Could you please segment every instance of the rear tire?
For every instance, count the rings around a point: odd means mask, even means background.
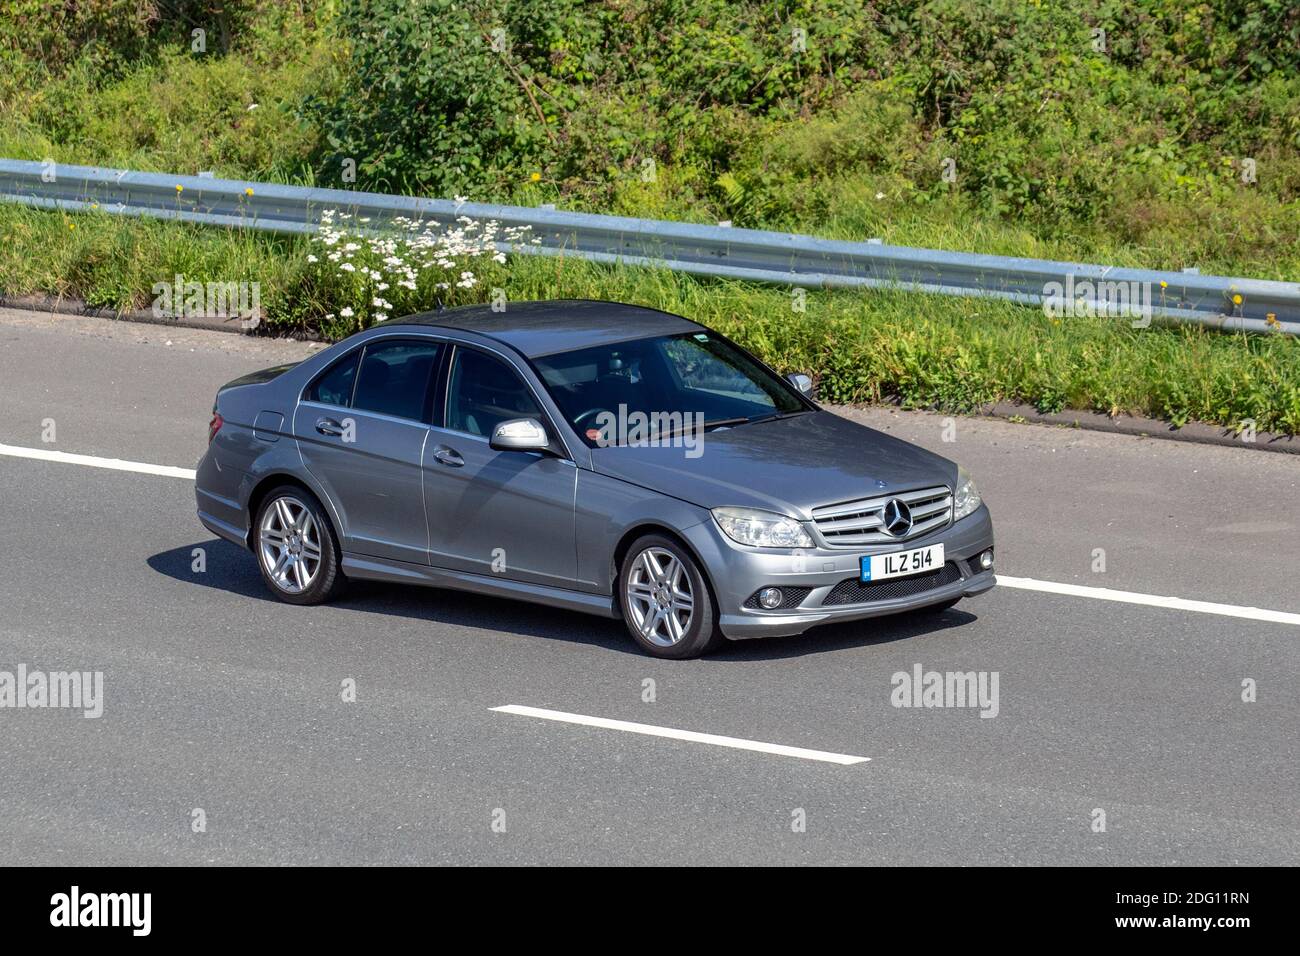
[[[345,582],[341,567],[341,550],[328,515],[318,499],[304,488],[294,485],[281,485],[269,492],[261,502],[254,523],[253,550],[264,581],[271,592],[280,600],[295,605],[321,604],[337,595]]]
[[[685,659],[697,657],[718,647],[725,639],[718,628],[715,604],[702,572],[695,560],[685,548],[668,536],[652,534],[637,539],[628,550],[619,572],[617,586],[623,619],[635,643],[648,655],[666,659]]]

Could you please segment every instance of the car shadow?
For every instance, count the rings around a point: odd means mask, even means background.
[[[703,659],[707,662],[778,660],[884,644],[924,637],[974,622],[978,616],[965,610],[954,607],[938,612],[923,609],[886,616],[817,626],[799,635],[728,641],[722,648]]]
[[[327,606],[451,625],[491,629],[525,636],[537,636],[596,646],[615,651],[640,655],[620,622],[591,615],[455,590],[359,580],[350,582],[342,595]],[[160,552],[145,560],[152,570],[182,583],[201,586],[276,605],[284,606],[267,590],[252,553],[223,539],[216,538]],[[193,570],[195,548],[205,551],[206,570],[200,574]]]
[[[367,581],[351,581],[343,595],[329,606],[452,625],[492,629],[520,635],[546,637],[642,656],[619,621],[533,604],[447,589]],[[726,642],[720,649],[701,660],[711,662],[778,660],[915,638],[974,622],[977,615],[952,607],[940,613],[920,611],[879,618],[820,626],[801,635]],[[277,605],[281,603],[268,592],[251,553],[223,539],[215,538],[157,553],[145,561],[152,570],[182,583],[201,586]],[[195,553],[201,548],[206,569],[201,573],[194,570]]]

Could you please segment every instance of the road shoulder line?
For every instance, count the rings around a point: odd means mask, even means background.
[[[80,465],[90,467],[194,480],[196,476],[196,470],[147,463],[77,454],[53,450],[14,446],[0,443],[0,455],[37,460]]]

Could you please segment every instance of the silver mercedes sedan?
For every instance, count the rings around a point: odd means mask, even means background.
[[[196,485],[198,516],[207,529],[252,551],[271,593],[294,605],[328,601],[352,578],[466,590],[622,619],[636,644],[658,658],[690,658],[735,639],[798,634],[820,623],[862,619],[917,609],[941,610],[994,586],[992,520],[970,476],[949,460],[819,408],[808,375],[782,377],[724,336],[685,318],[643,307],[595,301],[550,301],[461,308],[410,316],[355,334],[297,365],[269,368],[220,388]]]

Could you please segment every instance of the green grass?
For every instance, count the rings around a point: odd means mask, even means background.
[[[1283,0],[1241,6],[1227,0],[1022,4],[1009,0],[897,0],[867,5],[831,0],[790,5],[699,0],[583,4],[575,0],[477,1],[453,9],[483,8],[510,21],[519,68],[536,81],[548,132],[535,127],[532,105],[487,97],[518,93],[494,59],[461,78],[469,90],[444,90],[442,69],[416,70],[414,52],[455,38],[437,25],[445,20],[403,0],[230,0],[231,43],[193,52],[187,22],[133,20],[133,0],[55,5],[17,0],[14,15],[0,25],[0,156],[99,165],[392,191],[407,181],[419,192],[698,222],[731,219],[736,225],[923,247],[1296,281],[1300,272],[1300,76],[1295,67],[1295,15]],[[519,141],[493,176],[456,158],[490,129]],[[810,55],[793,62],[783,38],[797,21],[810,30]],[[463,179],[437,190],[411,168],[463,169]],[[455,102],[470,96],[464,115],[420,99],[426,83]],[[1104,57],[1091,51],[1091,27],[1106,27],[1113,47]],[[358,183],[340,182],[340,154],[356,158]],[[1241,163],[1247,156],[1257,163],[1257,182],[1243,183]],[[421,26],[401,41],[380,26]],[[940,182],[941,163],[955,161],[956,182]],[[369,39],[348,26],[358,19],[375,27]]]
[[[1281,335],[1222,334],[1191,326],[1133,329],[1121,320],[1047,319],[1040,311],[997,301],[934,296],[902,291],[807,291],[805,312],[795,312],[789,289],[693,278],[666,270],[613,268],[545,257],[515,257],[503,266],[475,267],[483,283],[474,291],[457,290],[448,303],[486,301],[493,287],[503,287],[511,299],[594,298],[639,303],[686,315],[728,334],[783,371],[812,371],[825,401],[851,403],[899,402],[905,406],[962,412],[995,401],[1028,402],[1044,412],[1070,408],[1152,416],[1180,424],[1195,420],[1237,428],[1250,419],[1258,430],[1300,434],[1300,341]],[[100,213],[71,216],[0,205],[0,288],[6,295],[47,294],[79,298],[95,305],[125,311],[147,307],[154,282],[168,282],[178,273],[191,280],[259,282],[267,332],[319,331],[333,338],[349,333],[355,326],[323,317],[351,303],[307,264],[308,240],[145,220],[126,220]],[[411,309],[434,307],[433,295],[426,293],[408,304]]]
[[[143,17],[135,0],[12,0],[0,25],[0,156],[374,190],[466,195],[479,200],[752,227],[931,248],[1296,281],[1300,271],[1300,75],[1294,67],[1299,23],[1288,0],[1075,0],[1027,5],[1010,0],[810,0],[791,5],[729,0],[510,0],[298,0],[227,0],[210,10],[207,50],[194,50],[187,19]],[[807,292],[806,312],[794,312],[788,289],[528,257],[473,267],[482,284],[441,296],[450,304],[485,298],[496,285],[516,299],[574,296],[644,303],[688,315],[738,338],[780,369],[814,371],[825,399],[965,411],[996,400],[1025,401],[1044,411],[1077,408],[1300,434],[1300,342],[1278,335],[1221,334],[1194,327],[1131,328],[1123,321],[1051,318],[1011,303],[894,292]],[[173,279],[259,283],[267,330],[343,336],[363,325],[373,290],[307,260],[310,241],[92,214],[69,216],[0,205],[0,293],[64,296],[123,311],[147,307],[155,284]],[[512,68],[487,49],[467,17],[507,27]],[[431,279],[412,293],[392,289],[395,315],[435,305]],[[792,57],[789,29],[806,27],[809,48]],[[357,182],[342,182],[343,158],[356,158]],[[1104,53],[1091,45],[1097,26],[1108,35]],[[1247,157],[1259,176],[1244,182]],[[939,174],[954,161],[955,182]]]

